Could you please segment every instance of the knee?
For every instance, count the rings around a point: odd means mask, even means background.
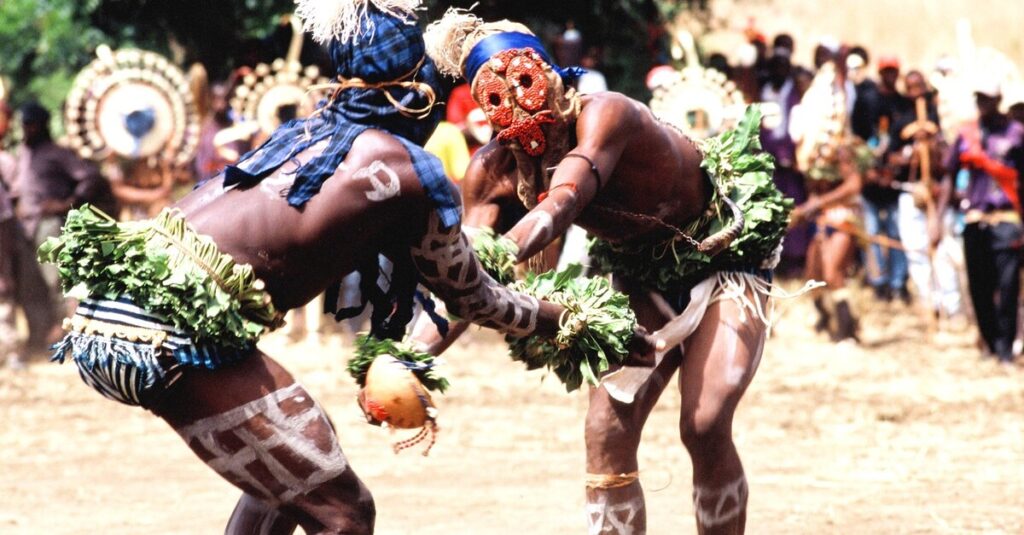
[[[351,470],[344,475],[297,499],[295,503],[289,504],[291,509],[299,510],[304,521],[300,523],[306,533],[315,534],[371,535],[374,531],[376,510],[372,495],[364,484],[357,480],[353,485]]]
[[[719,452],[732,442],[730,416],[720,410],[698,410],[682,417],[680,421],[680,437],[683,443],[692,456],[697,456]]]
[[[590,456],[594,455],[615,457],[635,451],[639,444],[639,438],[641,426],[634,423],[631,419],[625,418],[618,414],[610,406],[598,407],[592,405],[587,415],[585,427],[585,444]]]

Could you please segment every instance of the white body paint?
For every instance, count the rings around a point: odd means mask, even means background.
[[[284,402],[302,403],[306,401],[300,385],[294,384],[219,415],[202,419],[177,431],[189,445],[197,443],[213,454],[214,458],[206,461],[209,466],[230,481],[243,482],[260,491],[263,498],[275,502],[286,502],[298,495],[307,493],[344,472],[348,464],[334,434],[330,433],[330,450],[324,451],[304,433],[309,425],[318,424],[331,428],[321,408],[316,403],[295,415],[286,415],[279,406]],[[280,463],[270,450],[284,446],[291,456],[304,459],[306,464],[316,468],[307,478],[301,478]],[[276,495],[250,473],[246,466],[258,460],[265,464],[272,476],[288,490]],[[270,437],[260,438],[240,426],[255,418],[265,419],[273,431]],[[222,442],[225,438],[240,441],[245,445],[233,451]]]
[[[419,263],[431,263],[437,266],[438,277],[427,278],[430,284],[449,305],[452,313],[476,323],[494,327],[504,332],[519,336],[531,334],[535,330],[540,303],[533,297],[514,293],[487,277],[475,257],[468,238],[456,228],[444,229],[436,213],[431,213],[427,232],[420,246],[412,249],[414,259]],[[512,314],[510,321],[505,320],[510,310]],[[452,298],[447,298],[445,293],[451,294]]]
[[[587,503],[588,525],[588,535],[612,534],[617,535],[632,535],[636,532],[633,523],[645,505],[641,496],[623,503],[609,504],[608,493],[600,493],[596,503]]]
[[[533,225],[527,239],[527,243],[531,244],[535,243],[539,240],[544,243],[551,241],[554,224],[552,215],[542,210],[535,210],[523,218],[520,224],[523,225],[533,221]]]
[[[703,487],[695,487],[693,492],[695,513],[699,524],[705,528],[710,528],[722,525],[732,521],[739,517],[745,509],[748,493],[748,488],[745,476],[742,477],[720,489],[711,489]]]
[[[373,162],[366,168],[357,171],[351,176],[355,180],[368,180],[373,189],[365,193],[368,200],[378,202],[384,201],[396,197],[400,195],[400,181],[397,173],[383,162],[378,160]]]
[[[726,322],[721,322],[723,326],[732,331],[732,335],[725,338],[726,347],[726,354],[727,363],[725,367],[724,378],[726,384],[730,386],[738,386],[742,381],[746,374],[746,368],[742,365],[737,363],[738,357],[739,334],[734,326]]]
[[[278,199],[287,197],[288,192],[294,182],[295,174],[276,173],[265,179],[259,183],[259,188],[262,193],[272,199]]]

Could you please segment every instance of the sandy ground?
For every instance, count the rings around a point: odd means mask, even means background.
[[[812,309],[807,299],[781,305],[779,323],[756,378],[739,411],[734,429],[751,485],[749,533],[1024,533],[1024,368],[1006,369],[979,359],[971,333],[929,335],[924,323],[899,306],[874,306],[865,320],[863,346],[835,346],[811,333]],[[448,354],[452,391],[440,400],[443,431],[427,459],[411,451],[395,456],[388,446],[396,437],[361,422],[352,381],[342,372],[350,348],[337,337],[322,343],[291,344],[282,336],[268,338],[262,346],[296,373],[335,418],[347,456],[376,495],[380,534],[584,534],[582,425],[586,402],[584,393],[566,395],[557,382],[537,372],[526,373],[505,357],[498,337],[479,332]],[[0,371],[0,533],[219,534],[239,494],[204,466],[162,422],[144,412],[104,400],[81,383],[73,367],[39,363],[22,372]],[[669,389],[648,423],[641,450],[641,479],[647,490],[650,533],[693,533],[689,460],[677,437],[679,393]]]

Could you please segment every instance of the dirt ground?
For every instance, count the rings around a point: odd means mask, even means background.
[[[748,472],[751,489],[748,533],[1024,533],[1024,368],[1004,369],[978,356],[970,332],[929,334],[925,324],[901,305],[873,306],[864,320],[862,346],[835,346],[811,333],[812,312],[808,299],[780,304],[777,325],[756,378],[736,417],[735,435]],[[506,358],[498,336],[479,332],[447,354],[452,390],[440,399],[442,434],[429,458],[410,451],[394,456],[388,444],[399,438],[363,423],[354,402],[355,386],[342,370],[351,348],[336,336],[321,343],[290,343],[282,336],[269,337],[261,347],[285,362],[334,417],[346,455],[376,495],[379,534],[584,534],[582,425],[586,404],[584,393],[566,395],[557,381],[523,370]],[[149,414],[105,400],[81,383],[73,367],[39,363],[22,372],[0,371],[0,533],[219,534],[239,494],[191,455],[175,433]],[[651,534],[693,533],[689,460],[677,437],[679,392],[669,389],[648,422],[641,450],[641,479],[646,489]]]

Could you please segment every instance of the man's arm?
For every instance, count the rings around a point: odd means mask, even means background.
[[[554,336],[558,329],[563,307],[510,291],[489,276],[474,256],[471,244],[458,226],[445,229],[436,213],[432,211],[428,221],[428,229],[420,244],[412,249],[414,261],[424,278],[428,287],[445,302],[450,312],[462,319],[517,336],[537,335],[544,336]]]
[[[841,147],[837,156],[839,172],[842,177],[842,184],[836,188],[822,195],[813,197],[795,209],[790,217],[791,225],[796,225],[810,218],[820,210],[835,204],[843,203],[860,193],[863,185],[863,179],[862,174],[857,167],[852,151],[847,148]]]
[[[534,256],[559,236],[563,235],[605,184],[616,167],[625,149],[629,136],[621,134],[634,128],[636,109],[628,102],[615,100],[601,105],[600,109],[581,117],[577,123],[578,144],[556,168],[549,190],[539,204],[506,234],[519,246],[517,261],[522,262]]]
[[[487,170],[483,162],[493,147],[480,149],[472,160],[461,183],[462,199],[464,209],[462,229],[472,242],[478,230],[484,228],[496,228],[501,218],[501,206],[500,201],[510,196],[514,197],[514,192],[508,189],[500,177],[493,177]],[[442,336],[431,319],[422,315],[414,327],[411,335],[415,344],[427,353],[439,355],[454,343],[470,326],[470,322],[461,319],[450,323],[447,335]],[[446,310],[439,309],[438,313],[445,314]],[[443,301],[438,307],[446,307]]]

